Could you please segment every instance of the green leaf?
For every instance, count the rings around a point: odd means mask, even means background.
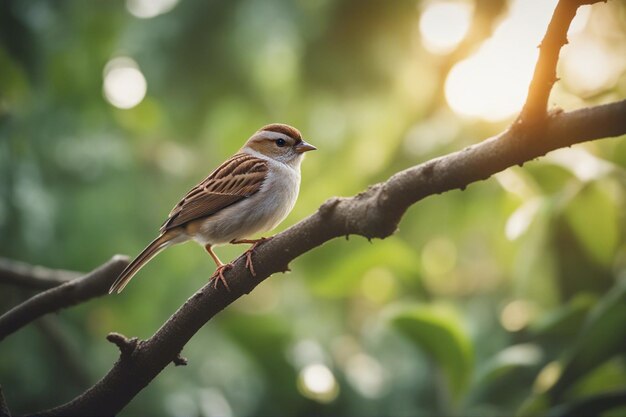
[[[308,281],[314,292],[320,295],[332,297],[343,296],[353,293],[366,272],[375,267],[384,266],[395,272],[403,273],[407,275],[416,276],[418,272],[419,261],[415,251],[400,239],[389,239],[382,241],[377,240],[370,243],[358,237],[354,237],[350,242],[349,247],[345,248],[341,257],[336,257],[336,261],[331,263],[319,263],[318,268],[314,273],[315,279]]]
[[[480,378],[482,382],[477,384],[478,385],[485,383],[492,383],[518,369],[525,368],[532,368],[538,366],[543,355],[540,348],[533,344],[521,344],[508,347],[497,354],[483,369]]]
[[[574,383],[580,378],[618,353],[626,352],[626,325],[626,280],[622,280],[616,284],[614,288],[602,298],[596,306],[591,310],[579,335],[564,363],[563,370],[558,380],[551,390],[552,395],[557,398]]]
[[[527,386],[531,384],[535,376],[537,369],[544,357],[544,353],[538,345],[529,343],[510,346],[502,350],[479,367],[477,372],[478,376],[472,383],[471,394],[467,402],[475,405],[484,404],[499,406],[503,410],[509,410],[518,405],[527,395],[523,389],[513,390],[511,386]]]
[[[578,240],[588,253],[592,259],[603,265],[609,266],[612,262],[619,240],[619,211],[612,191],[606,184],[590,183],[581,190],[565,209],[565,216]]]
[[[545,314],[537,321],[530,325],[530,330],[532,335],[540,338],[548,338],[552,339],[556,337],[560,339],[573,337],[577,334],[589,311],[593,306],[597,300],[595,296],[588,293],[583,293],[577,295],[566,304],[555,309]]]
[[[545,394],[538,395],[534,395],[528,398],[521,406],[516,413],[516,417],[534,417],[544,415],[548,411],[550,404],[549,397]]]
[[[472,344],[468,335],[457,312],[446,305],[413,305],[394,308],[389,312],[391,324],[403,334],[418,348],[424,351],[434,360],[445,376],[449,390],[453,399],[458,402],[467,389],[473,369],[474,362]]]

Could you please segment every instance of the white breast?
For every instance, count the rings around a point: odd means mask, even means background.
[[[231,206],[224,209],[206,219],[200,228],[199,232],[193,239],[204,245],[208,244],[215,245],[227,243],[235,239],[243,239],[272,230],[287,216],[294,206],[298,196],[300,181],[300,165],[293,167],[262,156],[269,162],[269,172],[260,190],[250,197],[240,201]]]

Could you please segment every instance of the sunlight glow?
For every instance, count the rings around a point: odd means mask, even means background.
[[[526,201],[516,210],[511,215],[507,220],[505,228],[505,236],[511,241],[515,240],[524,234],[529,228],[535,218],[541,207],[542,198],[534,198]]]
[[[575,16],[570,25],[568,32],[568,37],[579,34],[585,29],[590,17],[591,7],[581,7],[578,8]]]
[[[322,364],[313,364],[305,367],[300,373],[298,380],[298,388],[303,395],[319,402],[326,403],[330,402],[336,398],[339,391],[339,387],[333,374],[328,367]]]
[[[464,2],[453,2],[447,1],[441,2],[429,3],[421,14],[419,22],[419,28],[423,45],[429,52],[437,54],[445,54],[453,51],[456,46],[464,39],[470,26],[472,11],[470,5]]]
[[[616,54],[608,45],[586,37],[580,37],[571,41],[571,46],[563,51],[562,60],[563,79],[571,90],[583,96],[590,96],[611,88],[617,83],[621,74],[626,68],[626,59],[624,54]]]
[[[528,325],[532,317],[533,311],[532,305],[523,300],[515,300],[506,305],[503,309],[500,316],[500,322],[505,329],[511,332],[520,331]]]
[[[393,274],[389,269],[381,267],[375,267],[364,273],[361,283],[361,291],[366,298],[372,302],[379,304],[385,303],[395,295],[396,289],[395,279]]]
[[[421,255],[422,264],[425,272],[430,275],[437,276],[443,275],[450,272],[456,267],[457,259],[457,249],[453,242],[449,239],[444,237],[438,237],[431,240],[424,245]]]
[[[188,392],[182,391],[177,391],[167,394],[165,398],[165,406],[170,415],[174,417],[184,417],[194,415],[198,415],[198,407],[191,393]]]
[[[557,382],[560,377],[562,373],[562,365],[558,362],[554,361],[549,363],[542,369],[537,377],[533,386],[533,391],[536,393],[543,393],[547,391]]]
[[[175,7],[179,0],[127,0],[126,5],[127,10],[135,17],[147,19],[169,12],[171,10]]]
[[[513,168],[500,172],[494,175],[495,179],[504,190],[524,200],[534,197],[537,193],[533,185],[532,181],[528,178],[526,173],[517,170]]]
[[[456,64],[450,72],[445,84],[445,93],[446,99],[453,111],[462,115],[494,122],[508,118],[520,110],[524,102],[538,51],[533,47],[526,49],[509,48],[507,42],[503,40],[499,42],[495,40],[485,42],[478,52],[469,58]]]
[[[553,152],[546,156],[546,160],[558,166],[565,168],[575,175],[580,180],[585,182],[598,180],[608,175],[614,171],[615,167],[611,162],[597,157],[582,147],[567,149],[560,149]]]
[[[129,109],[136,106],[142,101],[146,94],[147,88],[147,83],[145,78],[137,64],[132,58],[124,57],[117,57],[109,61],[106,65],[104,71],[104,77],[103,90],[105,98],[114,106],[123,109]]]
[[[365,398],[378,398],[385,393],[387,387],[385,370],[381,364],[374,358],[368,355],[362,353],[358,353],[347,360],[346,367],[346,376],[351,385]]]
[[[200,397],[200,408],[202,412],[201,415],[209,417],[232,417],[234,414],[231,406],[223,394],[218,389],[203,389],[199,391]]]
[[[325,353],[321,345],[314,340],[308,339],[302,339],[292,345],[289,351],[288,357],[291,363],[297,367],[305,367],[307,364],[323,362],[326,357]]]
[[[445,96],[452,110],[461,115],[496,122],[509,118],[520,110],[524,102],[538,54],[537,46],[540,42],[555,5],[555,0],[527,1],[517,0],[512,3],[509,15],[505,18],[494,32],[493,36],[485,41],[475,54],[456,64],[450,72],[445,84]]]
[[[538,364],[542,358],[542,350],[537,345],[529,343],[525,343],[523,344],[519,344],[508,347],[496,354],[495,359],[497,362],[509,364],[515,364],[519,366],[533,366]]]

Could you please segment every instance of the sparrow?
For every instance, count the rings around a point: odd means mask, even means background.
[[[160,233],[125,269],[111,286],[109,293],[121,292],[137,272],[161,251],[171,246],[192,240],[202,245],[218,267],[211,277],[216,287],[218,280],[229,290],[223,272],[232,267],[232,263],[223,264],[212,249],[217,245],[246,243],[252,245],[246,252],[246,266],[255,277],[251,256],[257,245],[267,238],[249,239],[249,237],[272,230],[285,218],[292,209],[298,196],[301,177],[300,168],[305,152],[317,149],[305,141],[297,129],[288,125],[275,123],[264,126],[251,136],[239,151],[223,163],[201,182],[190,190],[171,211],[160,229]]]

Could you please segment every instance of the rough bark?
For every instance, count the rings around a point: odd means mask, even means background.
[[[36,319],[46,314],[57,311],[70,306],[84,302],[92,298],[107,294],[109,287],[128,263],[128,257],[114,256],[111,260],[84,276],[57,286],[36,295],[22,303],[0,316],[0,341],[17,330]]]
[[[51,269],[39,266],[35,266],[21,262],[0,258],[0,284],[12,285],[30,289],[41,290],[46,290],[65,283],[82,275],[79,272]]]

